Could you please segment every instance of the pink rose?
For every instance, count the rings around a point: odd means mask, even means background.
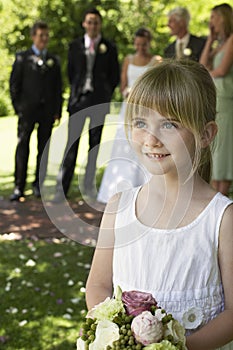
[[[131,329],[136,340],[138,342],[146,346],[150,344],[159,342],[162,338],[163,334],[163,325],[161,321],[160,321],[148,311],[144,311],[144,312],[134,318],[131,325]]]
[[[122,293],[122,302],[123,302],[126,309],[128,315],[136,316],[143,312],[144,311],[150,311],[152,306],[156,306],[157,304],[156,300],[153,298],[152,294],[143,292],[136,291],[132,291],[126,292],[126,291]]]

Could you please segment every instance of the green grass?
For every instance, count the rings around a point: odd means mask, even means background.
[[[90,265],[93,249],[64,239],[49,242],[43,241],[5,241],[0,243],[0,254],[1,258],[0,271],[1,281],[0,298],[0,349],[9,350],[53,350],[63,350],[75,349],[75,345],[82,319],[86,311],[84,295],[84,288]]]

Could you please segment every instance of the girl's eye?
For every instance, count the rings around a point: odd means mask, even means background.
[[[144,121],[140,120],[134,120],[133,127],[141,129],[146,127],[146,123]]]
[[[177,125],[176,124],[172,122],[167,121],[163,123],[162,126],[163,129],[170,129],[177,128]]]

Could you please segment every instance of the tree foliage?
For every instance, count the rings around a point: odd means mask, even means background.
[[[0,115],[1,113],[1,98],[2,94],[9,95],[8,88],[8,81],[12,63],[14,59],[14,55],[16,51],[26,49],[31,45],[30,32],[30,28],[36,20],[41,19],[47,22],[50,28],[50,50],[60,56],[62,66],[64,85],[65,89],[68,85],[66,72],[68,44],[77,36],[82,35],[83,31],[82,26],[82,20],[83,12],[88,8],[93,7],[97,7],[100,11],[103,17],[103,32],[106,37],[114,41],[118,48],[120,63],[126,54],[133,51],[133,34],[139,27],[143,26],[149,28],[153,34],[152,49],[152,53],[163,55],[163,51],[165,47],[171,40],[167,26],[167,12],[175,6],[184,6],[183,0],[90,0],[0,0],[0,31],[2,39],[0,43],[1,54],[0,61],[0,68],[2,73],[0,79],[0,87],[2,92],[0,96]],[[208,35],[208,21],[211,8],[218,3],[223,2],[218,0],[186,0],[185,5],[189,10],[192,16],[190,27],[191,32],[201,35]]]

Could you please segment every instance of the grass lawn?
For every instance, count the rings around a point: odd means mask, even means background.
[[[84,287],[90,265],[93,249],[78,244],[64,239],[49,242],[43,241],[6,241],[0,243],[0,254],[1,258],[0,271],[1,288],[0,293],[0,349],[9,350],[53,350],[63,350],[76,349],[75,345],[82,318],[85,313]]]
[[[88,274],[94,248],[83,246],[67,239],[43,240],[21,240],[17,241],[3,240],[0,236],[0,349],[7,350],[65,350],[74,349],[83,314],[85,314],[85,282]],[[7,199],[13,189],[14,156],[17,139],[17,117],[0,118],[0,196]],[[49,181],[55,182],[57,173],[62,157],[66,140],[66,127],[59,137],[59,128],[54,128],[50,151],[48,174]],[[98,162],[98,177],[100,182],[101,172],[106,160],[110,156],[112,141],[116,128],[116,116],[108,116],[106,120]],[[36,130],[32,135],[30,146],[30,154],[28,170],[28,183],[26,189],[26,196],[31,194],[31,183],[34,179],[36,152]],[[77,163],[76,172],[83,172],[88,146],[87,124],[82,139]],[[77,178],[72,185],[73,192],[77,191]],[[67,121],[67,116],[63,117],[63,123]]]

